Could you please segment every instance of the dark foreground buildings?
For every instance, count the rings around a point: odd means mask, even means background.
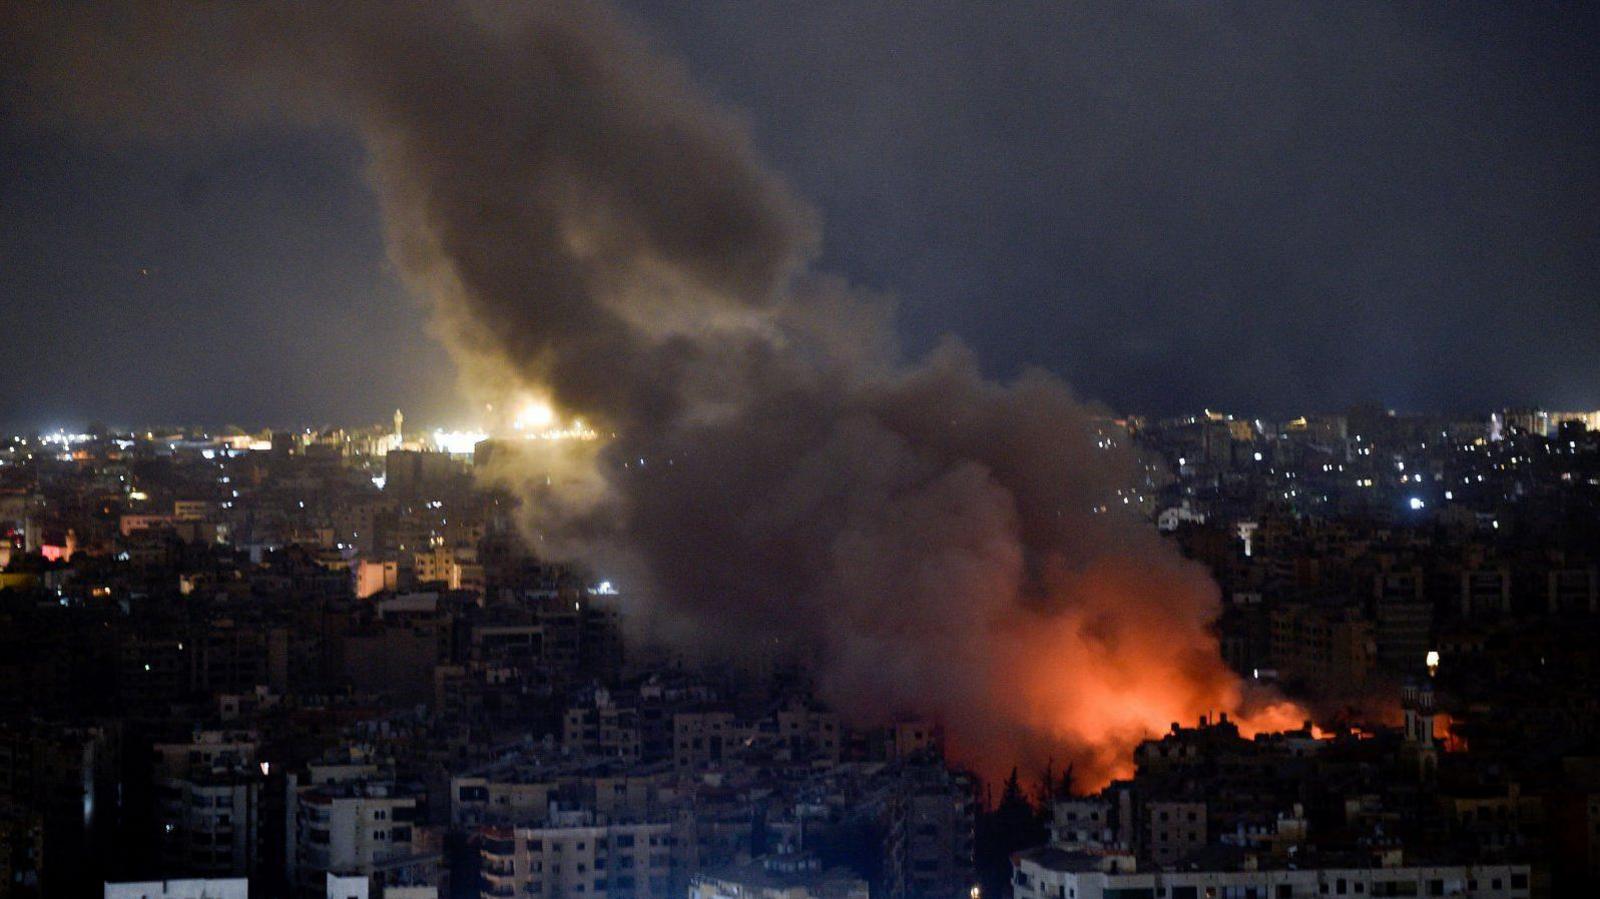
[[[602,575],[530,556],[515,533],[513,499],[474,482],[469,459],[382,429],[249,435],[174,432],[11,438],[0,449],[0,896],[513,896],[546,899],[970,897],[975,889],[1040,898],[1593,895],[1600,876],[1600,753],[1596,745],[1600,531],[1600,439],[1571,416],[1515,412],[1453,420],[1356,410],[1276,424],[1220,416],[1115,423],[1150,456],[1149,478],[1128,487],[1129,506],[1211,569],[1223,590],[1218,646],[1241,676],[1275,684],[1313,709],[1319,728],[1246,739],[1224,718],[1179,723],[1138,749],[1135,774],[1091,794],[1025,785],[1026,828],[990,810],[1000,791],[944,760],[937,721],[852,727],[815,701],[802,671],[704,668],[622,638],[624,605]]]

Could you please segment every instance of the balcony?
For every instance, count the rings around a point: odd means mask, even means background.
[[[480,845],[481,854],[486,858],[492,857],[508,859],[514,855],[516,850],[516,844],[514,839],[502,839],[484,838]]]
[[[510,860],[484,856],[480,870],[485,874],[497,877],[513,877],[515,873],[514,866]]]
[[[479,877],[480,892],[481,896],[502,897],[514,897],[516,892],[514,883],[509,880],[501,880],[489,877]]]

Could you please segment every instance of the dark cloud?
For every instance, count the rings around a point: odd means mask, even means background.
[[[1596,8],[1579,4],[1234,3],[819,3],[713,2],[637,6],[719,94],[751,115],[763,146],[828,217],[825,265],[903,296],[905,329],[922,346],[946,330],[961,334],[999,371],[1040,363],[1117,408],[1168,411],[1209,405],[1271,413],[1335,407],[1366,396],[1411,408],[1457,408],[1529,401],[1588,407],[1600,404],[1600,375],[1583,361],[1600,351],[1596,213]]]

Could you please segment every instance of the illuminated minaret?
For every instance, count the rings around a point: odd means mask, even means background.
[[[1435,743],[1434,732],[1436,710],[1432,679],[1419,683],[1409,679],[1402,688],[1402,706],[1404,717],[1404,730],[1403,751],[1416,761],[1422,781],[1431,782],[1436,775],[1439,746]]]
[[[1414,682],[1409,682],[1402,688],[1402,704],[1404,719],[1405,740],[1421,749],[1434,749],[1435,697],[1430,680],[1419,685]]]
[[[392,437],[392,441],[393,447],[397,449],[401,447],[403,443],[403,413],[397,408],[394,414],[393,422],[394,426]]]

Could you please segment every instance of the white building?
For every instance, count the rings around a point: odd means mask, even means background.
[[[359,876],[343,876],[327,873],[325,879],[325,899],[370,899],[370,881],[367,877]]]
[[[153,748],[157,760],[154,774],[158,833],[164,870],[189,874],[246,876],[255,872],[260,842],[258,827],[260,790],[265,776],[258,763],[256,734],[246,731],[200,731],[188,742],[155,744]]]
[[[1178,506],[1163,509],[1157,516],[1158,529],[1163,532],[1174,532],[1182,525],[1187,523],[1202,524],[1206,523],[1207,517],[1204,513],[1193,508],[1190,501],[1186,499]]]
[[[160,881],[104,883],[103,899],[248,899],[248,880],[244,878],[222,879],[187,879]]]
[[[1470,899],[1527,899],[1530,894],[1528,865],[1407,866],[1274,868],[1237,870],[1137,872],[1133,857],[1125,853],[1081,854],[1046,846],[1013,856],[1013,894],[1016,899],[1211,899],[1318,899],[1329,897],[1443,896]]]
[[[464,829],[486,824],[503,826],[526,825],[546,820],[564,796],[576,795],[578,804],[607,820],[654,820],[670,814],[681,802],[676,778],[671,772],[625,769],[621,772],[605,769],[588,771],[505,771],[492,776],[460,776],[450,779],[451,825]]]
[[[383,886],[377,894],[372,893],[372,880],[363,876],[341,876],[330,873],[326,875],[326,888],[325,899],[438,899],[438,888],[434,886],[401,886],[391,885]]]
[[[398,788],[392,779],[383,777],[375,764],[310,765],[309,786],[302,786],[297,775],[288,776],[286,825],[288,876],[302,894],[324,893],[327,875],[371,877],[381,872],[389,882],[426,882],[441,861],[437,852],[423,850],[426,843],[416,829],[417,799]]]
[[[1052,819],[1050,825],[1051,843],[1060,849],[1076,852],[1114,848],[1116,844],[1115,833],[1112,824],[1112,807],[1109,801],[1094,799],[1074,799],[1054,802],[1052,806]]]
[[[246,773],[223,772],[214,775],[163,780],[157,787],[163,861],[172,868],[197,873],[246,875],[253,872],[257,862],[259,845],[258,818],[260,782]]]
[[[691,880],[688,899],[868,899],[869,887],[866,881],[843,869],[823,869],[813,856],[802,854],[779,854],[746,864],[713,872],[698,874]]]
[[[664,899],[681,895],[681,889],[674,889],[674,850],[681,845],[669,823],[631,823],[597,824],[588,813],[567,813],[571,820],[558,820],[539,827],[486,827],[479,829],[483,897],[533,896],[542,899],[563,899],[580,896],[590,899]]]

